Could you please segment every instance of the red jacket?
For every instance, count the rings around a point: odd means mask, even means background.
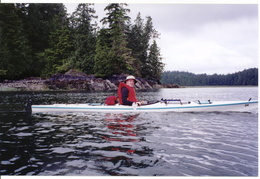
[[[123,104],[122,99],[122,88],[125,87],[127,88],[129,92],[127,100],[134,102],[138,102],[137,98],[136,97],[135,89],[134,88],[127,85],[123,82],[122,81],[119,85],[118,90],[119,103],[122,104]]]

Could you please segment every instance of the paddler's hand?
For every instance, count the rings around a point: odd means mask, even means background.
[[[134,106],[141,106],[142,104],[142,102],[135,102],[131,105]]]
[[[141,101],[142,106],[143,105],[147,105],[149,103],[146,101]]]
[[[142,102],[136,102],[137,105],[140,106],[142,105]]]
[[[137,102],[141,104],[137,106],[139,106],[144,105],[148,103],[147,101],[140,101],[142,102]]]

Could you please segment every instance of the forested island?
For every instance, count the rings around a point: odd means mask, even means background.
[[[98,78],[108,78],[113,75],[128,74],[134,75],[138,77],[156,81],[160,81],[164,66],[160,52],[156,42],[159,34],[153,26],[152,17],[148,16],[143,19],[140,12],[136,15],[136,19],[132,21],[128,14],[131,10],[127,8],[128,4],[110,3],[105,8],[106,16],[101,18],[102,27],[98,26],[95,4],[84,3],[78,4],[77,8],[71,15],[67,13],[66,7],[63,4],[47,3],[23,3],[5,4],[0,4],[0,38],[1,42],[0,51],[0,82],[4,80],[17,80],[32,77],[48,78],[56,74],[63,74],[71,70],[74,70],[93,75]]]
[[[246,69],[242,71],[230,74],[225,75],[219,74],[208,75],[206,74],[196,74],[188,72],[176,71],[167,71],[162,74],[162,77],[161,82],[164,84],[177,84],[183,86],[233,86],[248,85],[257,86],[258,84],[258,68],[252,68],[250,69]]]

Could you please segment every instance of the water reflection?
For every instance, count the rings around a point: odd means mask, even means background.
[[[135,136],[137,136],[136,131],[136,127],[132,122],[136,119],[139,114],[126,116],[124,118],[123,114],[107,114],[104,120],[106,124],[106,126],[109,130],[110,133],[114,135],[112,136],[107,136],[105,135],[101,137],[105,138],[107,141],[111,141],[130,142],[137,142],[141,140]]]
[[[153,150],[148,147],[145,143],[146,121],[142,121],[138,114],[129,115],[121,114],[86,114],[34,114],[31,118],[27,118],[25,114],[20,114],[20,120],[4,121],[3,116],[10,120],[14,115],[16,120],[18,114],[11,113],[8,115],[1,116],[1,144],[1,169],[0,171],[2,175],[139,175],[137,168],[145,168],[154,164],[157,159],[149,158],[153,156]]]
[[[103,121],[105,128],[96,132],[97,135],[105,140],[106,145],[100,148],[93,152],[97,157],[95,161],[99,168],[102,168],[103,172],[112,175],[138,175],[135,170],[136,168],[140,167],[144,168],[149,166],[149,164],[145,164],[143,160],[139,161],[135,159],[138,156],[152,155],[152,150],[145,147],[140,147],[137,142],[144,141],[144,137],[138,135],[140,122],[139,114],[130,115],[118,114],[105,114]]]

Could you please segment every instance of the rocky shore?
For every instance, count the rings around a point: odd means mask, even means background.
[[[120,82],[124,81],[127,75],[124,74],[120,75],[115,75],[107,79],[97,78],[92,75],[88,75],[84,73],[72,70],[71,70],[64,74],[57,74],[48,79],[36,78],[31,78],[20,80],[6,80],[0,83],[0,91],[43,91],[54,90],[52,91],[66,90],[70,91],[75,90],[98,91],[111,91],[116,90]],[[137,78],[136,89],[158,89],[166,87],[167,88],[178,88],[181,86],[175,85],[161,85],[155,82],[146,80],[141,78]]]

